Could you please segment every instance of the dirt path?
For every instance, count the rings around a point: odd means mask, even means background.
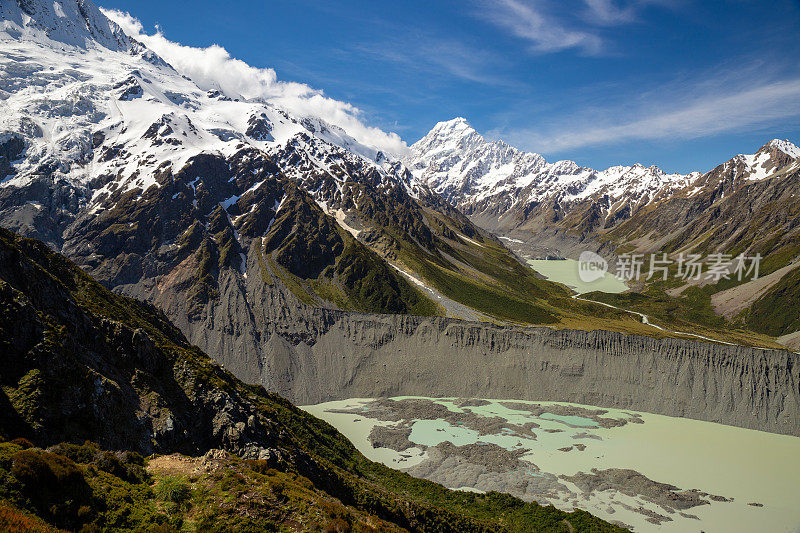
[[[149,459],[147,465],[147,470],[153,473],[174,474],[180,474],[187,475],[204,473],[205,469],[201,459],[182,456],[178,454],[172,454]]]
[[[675,330],[667,329],[657,325],[651,322],[649,317],[642,313],[630,310],[602,302],[579,297],[579,295],[573,295],[573,298],[582,301],[602,305],[614,309],[629,313],[637,316],[641,319],[642,323],[663,331],[678,335],[693,337],[702,340],[728,345],[735,345],[735,343],[728,342],[713,338],[697,334]]]

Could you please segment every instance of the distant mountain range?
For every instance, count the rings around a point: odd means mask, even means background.
[[[710,172],[693,172],[689,174],[669,174],[654,166],[616,166],[600,171],[580,166],[572,161],[547,162],[540,154],[521,151],[501,141],[486,141],[463,117],[436,124],[429,133],[412,146],[412,154],[402,160],[421,183],[428,186],[473,219],[496,231],[511,231],[532,222],[586,231],[599,231],[608,229],[649,207],[677,197],[692,199],[718,187],[724,180],[729,188],[764,180],[780,172],[790,172],[800,168],[800,149],[788,141],[772,140],[752,155],[739,155]]]
[[[523,152],[501,141],[488,142],[461,117],[450,121],[438,123],[428,134],[412,146],[413,154],[403,160],[417,178],[470,215],[491,214],[501,220],[513,216],[510,211],[524,211],[531,206],[549,202],[567,209],[572,205],[588,200],[607,200],[606,215],[612,217],[623,209],[645,205],[689,186],[699,173],[690,175],[668,174],[657,167],[629,166],[615,166],[603,171],[582,167],[572,161],[547,162],[541,154]]]
[[[661,253],[689,252],[762,255],[761,280],[735,288],[727,281],[704,288],[700,304],[710,319],[719,314],[740,325],[796,343],[794,332],[800,331],[800,313],[797,309],[800,248],[800,214],[795,196],[800,178],[800,149],[789,141],[774,139],[750,155],[738,155],[707,172],[693,172],[687,175],[669,174],[654,166],[615,166],[600,172],[569,161],[549,163],[539,154],[523,152],[500,141],[488,142],[461,117],[437,124],[430,133],[412,146],[413,153],[403,160],[417,179],[454,204],[476,224],[498,235],[504,242],[523,256],[563,255],[576,257],[584,249],[596,250],[613,258],[617,252]],[[664,287],[670,297],[685,296],[687,284]],[[677,317],[663,313],[660,318],[669,321]],[[616,301],[630,308],[632,301]],[[653,312],[652,305],[641,309]]]
[[[711,173],[667,174],[655,167],[630,166],[597,171],[569,162],[547,163],[541,155],[522,152],[502,142],[487,142],[461,118],[439,124],[401,161],[355,139],[348,132],[312,114],[292,114],[275,101],[203,89],[122,30],[88,1],[57,2],[4,0],[1,5],[0,61],[6,74],[0,81],[4,112],[0,120],[0,224],[24,235],[41,239],[76,262],[111,289],[155,302],[196,342],[207,348],[234,345],[255,358],[263,341],[251,315],[265,303],[264,292],[277,291],[294,304],[350,311],[450,316],[473,320],[592,328],[599,317],[610,330],[641,331],[635,315],[571,299],[568,289],[537,276],[516,256],[571,255],[586,247],[612,255],[618,247],[673,239],[678,219],[687,246],[705,223],[700,213],[708,206],[773,182],[772,175],[796,176],[798,149],[786,141],[772,141],[753,156],[740,156]],[[666,226],[658,216],[668,204],[671,222]],[[653,227],[646,240],[636,232]],[[789,333],[792,323],[771,332]]]

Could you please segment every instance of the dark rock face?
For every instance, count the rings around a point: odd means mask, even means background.
[[[259,116],[251,116],[248,120],[248,127],[246,131],[246,135],[258,141],[269,141],[273,140],[271,133],[272,129],[272,125],[263,113]]]
[[[284,208],[264,240],[264,253],[276,252],[275,260],[289,272],[303,278],[317,278],[325,268],[334,264],[335,260],[344,250],[344,241],[335,228],[336,224],[315,205],[305,199],[303,194],[297,190],[291,190],[284,202]]]
[[[258,413],[254,404],[233,387],[213,387],[202,366],[203,357],[154,307],[111,295],[64,259],[54,255],[41,243],[20,240],[5,230],[0,230],[0,350],[3,354],[3,368],[0,377],[4,390],[0,432],[6,436],[24,436],[42,443],[81,441],[89,437],[109,449],[128,449],[146,453],[174,451],[195,455],[213,447],[255,457],[277,444],[273,423]],[[116,315],[120,320],[112,320],[101,315]],[[220,371],[205,367],[211,376]]]
[[[311,195],[283,175],[272,159],[259,150],[244,148],[229,157],[204,153],[191,158],[178,172],[165,162],[154,175],[155,185],[124,188],[108,177],[98,177],[83,186],[60,180],[52,169],[36,176],[23,187],[0,188],[0,224],[23,235],[38,238],[62,252],[111,289],[142,283],[176,283],[181,286],[181,297],[190,302],[185,311],[193,319],[206,303],[219,297],[218,277],[225,268],[244,272],[250,243],[261,240],[267,254],[289,274],[308,280],[324,276],[323,284],[345,307],[380,312],[409,312],[420,305],[435,310],[435,304],[413,289],[410,283],[324,212]],[[431,235],[416,204],[400,207],[391,215],[401,221],[403,209],[412,210],[412,223]],[[385,201],[383,192],[371,189],[360,197],[367,211],[385,214],[381,205],[373,207],[369,196]],[[158,139],[166,123],[158,120],[152,134]],[[333,178],[328,176],[319,182],[332,187]],[[90,209],[86,206],[92,197],[99,205]],[[407,195],[399,195],[407,204],[414,201]],[[320,304],[335,305],[321,297]],[[254,246],[253,253],[258,255],[260,246]]]
[[[0,220],[2,226],[27,237],[34,237],[44,241],[54,248],[61,248],[64,230],[75,220],[75,215],[87,191],[56,178],[49,174],[35,176],[26,188],[9,187],[0,189],[0,205],[2,209]]]
[[[23,152],[25,147],[24,141],[20,138],[16,136],[10,136],[7,140],[0,142],[0,180],[2,180],[13,171],[11,163],[19,158]]]

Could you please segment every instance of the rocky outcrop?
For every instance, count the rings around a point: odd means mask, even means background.
[[[73,265],[36,241],[20,239],[0,228],[0,352],[4,366],[0,373],[0,434],[5,438],[24,437],[43,444],[91,439],[108,448],[133,450],[145,454],[174,451],[196,455],[216,447],[254,459],[274,455],[280,431],[273,420],[260,414],[257,401],[241,390],[233,377],[217,368],[195,348],[154,307],[111,295]]]
[[[24,142],[20,137],[4,134],[0,138],[0,181],[4,180],[13,170],[11,163],[17,159],[23,152],[25,147]]]
[[[163,309],[193,343],[198,344],[242,380],[260,384],[302,405],[337,399],[401,395],[478,397],[576,402],[596,406],[622,408],[697,419],[786,434],[800,435],[800,362],[796,353],[673,339],[661,339],[603,331],[584,331],[502,326],[443,318],[351,313],[301,305],[278,282],[267,286],[258,274],[257,258],[249,255],[247,279],[234,271],[224,271],[219,278],[220,299],[207,305],[197,321],[188,321],[180,295],[170,289],[142,284],[126,287],[125,292],[148,299]]]

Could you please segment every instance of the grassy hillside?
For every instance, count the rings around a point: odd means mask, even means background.
[[[787,274],[775,285],[756,301],[744,315],[744,321],[748,327],[759,332],[776,337],[789,333],[800,331],[800,268],[796,268]]]
[[[430,315],[441,314],[438,306],[364,245],[343,229],[305,193],[295,188],[290,188],[279,212],[263,240],[262,252],[267,261],[262,263],[262,273],[277,277],[303,302],[310,305],[325,305],[328,301],[341,309],[367,312]]]

